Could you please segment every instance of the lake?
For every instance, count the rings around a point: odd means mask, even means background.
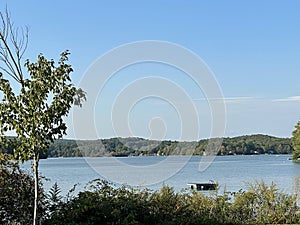
[[[50,158],[40,161],[40,170],[41,174],[50,180],[44,182],[45,188],[49,189],[56,181],[65,194],[74,184],[78,184],[78,191],[82,190],[88,181],[99,178],[105,178],[119,185],[125,183],[136,187],[147,188],[154,190],[160,189],[164,183],[174,187],[177,192],[186,187],[188,182],[207,182],[211,180],[218,182],[221,191],[238,191],[241,189],[247,190],[247,183],[252,183],[262,180],[268,184],[275,183],[283,191],[289,193],[297,193],[300,189],[300,164],[294,163],[289,159],[291,155],[250,155],[248,156],[219,156],[211,158],[209,163],[205,164],[207,168],[199,170],[199,167],[207,157],[195,156],[190,157],[184,156],[173,156],[169,157],[155,156],[135,157],[113,158],[104,157],[96,158]],[[29,169],[29,163],[25,163],[23,167]]]

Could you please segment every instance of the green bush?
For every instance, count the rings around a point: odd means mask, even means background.
[[[0,154],[0,220],[1,224],[5,225],[18,224],[23,225],[31,224],[33,216],[34,190],[34,183],[33,176],[20,169],[19,163],[17,161],[13,160],[11,155],[4,154]],[[39,206],[41,214],[40,215],[40,222],[45,216],[45,196],[44,196],[41,184],[39,189],[41,198],[40,201]]]
[[[241,191],[232,195],[232,200],[227,193],[220,196],[215,191],[210,195],[205,195],[199,192],[183,192],[179,193],[175,192],[173,188],[165,186],[159,191],[137,190],[127,187],[115,188],[106,181],[96,180],[89,184],[87,190],[80,193],[75,197],[61,204],[59,210],[53,211],[46,223],[48,225],[78,225],[114,224],[137,225],[158,225],[162,224],[172,225],[183,224],[187,225],[210,224],[286,224],[297,223],[300,221],[299,212],[295,197],[279,192],[274,184],[268,186],[263,183],[257,183],[251,186],[247,192]]]
[[[76,224],[86,225],[99,224],[141,224],[140,221],[150,221],[147,211],[148,207],[148,201],[147,201],[149,193],[147,191],[139,192],[125,187],[119,188],[114,188],[106,181],[96,180],[89,184],[88,190],[80,193],[75,197],[67,202],[61,204],[59,211],[52,213],[51,217],[46,224],[57,225],[63,224],[67,225]]]

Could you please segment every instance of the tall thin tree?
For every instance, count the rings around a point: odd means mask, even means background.
[[[40,154],[45,153],[48,148],[50,143],[66,134],[67,126],[62,117],[67,116],[73,104],[81,106],[86,97],[84,91],[75,87],[71,81],[70,74],[73,70],[71,65],[67,64],[69,52],[65,50],[61,55],[57,64],[52,60],[47,60],[41,53],[38,57],[37,62],[32,63],[28,60],[22,65],[24,53],[27,47],[28,39],[28,28],[16,28],[11,21],[9,12],[6,10],[5,14],[0,12],[1,21],[0,34],[0,61],[2,62],[0,66],[0,91],[4,97],[0,103],[0,143],[6,145],[13,146],[15,157],[22,161],[32,159],[35,182],[35,194],[33,218],[33,225],[39,224],[38,204],[39,204],[38,188],[39,178],[39,164]],[[6,131],[12,131],[16,134],[16,138],[6,138]],[[25,76],[23,72],[23,69],[28,70]],[[11,83],[19,84],[17,88]]]

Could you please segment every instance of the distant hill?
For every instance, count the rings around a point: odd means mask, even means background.
[[[50,147],[48,153],[48,157],[79,157],[83,156],[88,157],[111,156],[128,156],[151,155],[186,155],[190,154],[197,155],[210,155],[214,154],[221,155],[229,155],[272,154],[291,154],[293,150],[291,140],[290,138],[281,138],[258,134],[256,135],[248,135],[230,138],[223,138],[221,149],[213,149],[209,152],[208,145],[209,141],[213,144],[216,140],[220,142],[220,139],[209,139],[191,142],[182,142],[166,140],[164,141],[149,140],[135,137],[125,138],[116,138],[96,140],[77,141],[75,140],[56,140]]]
[[[293,150],[291,140],[290,138],[281,138],[259,134],[254,135],[248,135],[230,138],[226,138],[204,139],[199,141],[189,142],[183,142],[167,140],[162,141],[142,139],[137,137],[121,138],[116,138],[93,140],[69,140],[67,139],[57,140],[52,144],[50,146],[47,154],[41,157],[90,157],[113,156],[117,157],[126,156],[139,156],[144,155],[148,156],[153,155],[198,155],[242,155],[265,154],[291,154]],[[214,146],[216,142],[222,142],[221,148],[213,147],[208,150],[208,143]],[[1,150],[1,152],[12,153],[14,148],[10,147]]]

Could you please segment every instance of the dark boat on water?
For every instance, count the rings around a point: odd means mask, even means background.
[[[188,186],[193,190],[199,191],[203,191],[216,190],[217,188],[217,184],[213,181],[211,181],[207,183],[188,183]]]

